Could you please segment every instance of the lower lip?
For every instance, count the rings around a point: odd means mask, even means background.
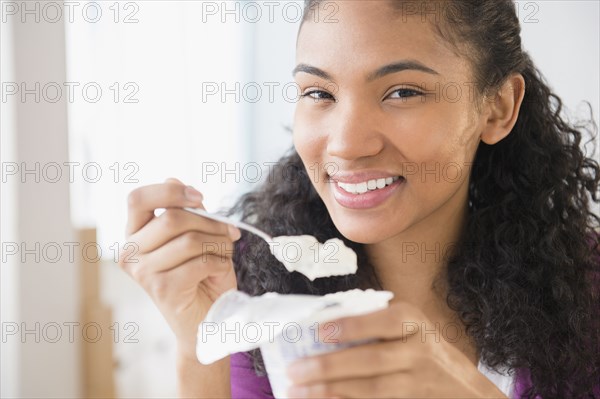
[[[354,209],[364,209],[373,208],[383,203],[401,187],[402,187],[405,182],[405,178],[401,178],[389,185],[384,187],[384,188],[366,192],[362,194],[352,194],[342,189],[336,182],[332,181],[334,196],[337,202],[344,207]]]

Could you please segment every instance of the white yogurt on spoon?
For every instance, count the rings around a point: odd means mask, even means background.
[[[283,264],[289,272],[297,271],[303,274],[312,281],[317,278],[351,274],[356,273],[357,269],[357,257],[353,250],[345,246],[342,240],[335,238],[327,240],[324,244],[319,243],[315,237],[309,235],[272,237],[265,232],[249,224],[220,215],[210,213],[203,209],[185,207],[184,210],[222,223],[230,224],[253,233],[260,237],[268,243],[272,254]]]
[[[315,237],[308,235],[303,235],[299,236],[285,236],[273,237],[273,241],[269,242],[269,246],[272,254],[284,265],[289,272],[297,271],[303,274],[312,281],[318,278],[351,274],[356,273],[357,269],[357,256],[355,252],[344,244],[342,240],[335,238],[329,239],[324,244],[319,243]]]

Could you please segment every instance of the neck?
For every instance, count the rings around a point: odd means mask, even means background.
[[[445,300],[446,288],[445,274],[448,256],[459,241],[467,218],[467,193],[457,193],[445,204],[423,220],[397,235],[379,243],[366,245],[366,251],[384,289],[395,293],[392,302],[407,302],[420,309],[434,326],[427,326],[428,331],[438,326],[442,337],[446,326],[453,325],[461,330],[461,339],[453,343],[477,365],[478,357],[473,346],[469,344],[461,323],[454,311],[449,308]],[[456,338],[456,328],[452,328],[448,335],[453,334],[452,338]]]
[[[395,295],[394,300],[408,302],[417,306],[424,310],[429,307],[429,303],[435,298],[445,294],[443,286],[433,286],[435,278],[444,274],[447,264],[447,259],[455,245],[459,242],[465,223],[468,211],[466,206],[451,206],[454,204],[446,203],[427,218],[400,233],[381,242],[365,245],[366,252],[381,282],[384,289],[392,291]]]

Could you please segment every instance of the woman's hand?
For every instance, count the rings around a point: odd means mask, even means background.
[[[199,324],[205,317],[212,303],[225,291],[237,287],[232,259],[234,242],[241,236],[237,228],[189,213],[180,208],[187,207],[203,207],[201,193],[175,179],[168,179],[165,183],[142,187],[133,191],[128,198],[128,221],[126,231],[127,242],[136,245],[128,245],[119,260],[120,266],[140,284],[151,297],[176,335],[180,353],[194,359],[197,329]],[[153,212],[160,207],[168,209],[157,218]]]
[[[377,342],[360,345],[327,354],[301,359],[290,366],[288,373],[294,384],[289,393],[290,397],[317,398],[331,397],[352,398],[507,398],[486,376],[478,371],[476,366],[460,351],[444,339],[433,333],[433,324],[415,307],[407,303],[398,302],[381,311],[366,315],[339,319],[321,326],[319,337],[323,342],[347,342],[366,339],[377,339]],[[331,335],[332,330],[336,332],[332,339],[324,338]]]

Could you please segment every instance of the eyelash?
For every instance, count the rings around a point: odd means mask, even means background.
[[[393,90],[386,98],[393,94],[401,91],[413,93],[409,96],[400,96],[399,99],[405,100],[411,97],[420,96],[424,94],[424,93],[416,89],[404,88]],[[327,98],[316,98],[312,97],[313,94],[318,93],[323,94],[329,96],[329,100],[334,97],[332,95],[322,90],[312,90],[308,92],[301,95],[300,97],[304,98],[306,97],[311,98],[317,101],[321,100],[325,100]]]
[[[414,94],[410,96],[404,97],[401,96],[400,98],[405,99],[410,97],[419,96],[423,95],[424,93],[418,90],[409,88],[399,88],[401,89],[397,89],[391,92],[390,95],[401,91],[410,92],[414,93]]]
[[[321,90],[312,90],[308,92],[301,95],[302,98],[309,97],[307,98],[311,98],[314,100],[325,100],[322,98],[315,98],[311,96],[312,94],[319,93],[327,95],[331,97],[332,97],[331,94]]]

